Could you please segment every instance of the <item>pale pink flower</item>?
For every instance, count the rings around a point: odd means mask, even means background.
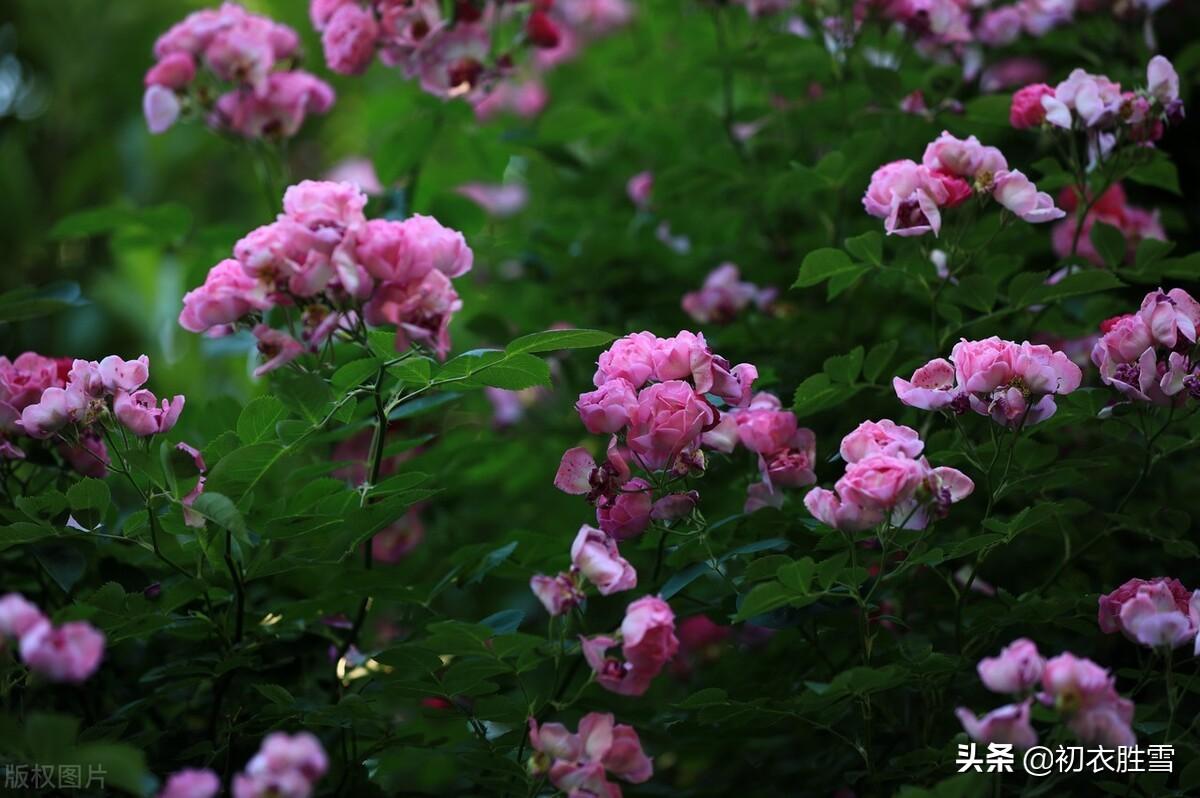
[[[1047,661],[1042,676],[1043,694],[1039,697],[1043,702],[1054,706],[1068,718],[1067,725],[1082,742],[1102,744],[1111,747],[1136,745],[1136,738],[1130,726],[1134,712],[1133,702],[1119,696],[1115,689],[1115,679],[1109,672],[1092,661],[1065,653]]]
[[[956,714],[968,736],[974,741],[985,744],[1011,744],[1016,750],[1025,750],[1037,746],[1037,735],[1030,722],[1031,698],[1020,703],[1003,706],[979,718],[965,708],[957,708]]]
[[[82,621],[68,622],[60,626],[54,626],[47,620],[42,620],[24,633],[20,639],[20,653],[22,661],[35,673],[53,682],[81,683],[91,676],[98,668],[104,652],[105,636],[89,623]]]
[[[310,798],[317,783],[329,768],[327,756],[319,740],[312,733],[302,732],[292,735],[275,731],[265,737],[258,752],[247,764],[245,770],[234,778],[233,789],[234,798]]]
[[[177,121],[181,111],[181,105],[179,99],[173,90],[156,83],[147,87],[143,96],[143,111],[149,132],[156,135],[163,133],[171,127]]]
[[[156,396],[148,390],[143,389],[131,392],[120,391],[114,395],[113,412],[118,421],[137,436],[144,436],[166,433],[173,428],[183,409],[185,398],[181,395],[177,395],[170,400],[163,398],[160,403]]]
[[[39,624],[46,620],[45,616],[38,607],[18,593],[13,592],[0,597],[0,649],[4,644],[3,638],[21,638]]]
[[[608,434],[617,432],[625,427],[637,410],[638,402],[637,393],[631,384],[623,378],[615,377],[604,382],[594,391],[580,394],[575,406],[585,427],[593,434]]]
[[[1066,214],[1065,210],[1055,207],[1053,198],[1045,192],[1038,191],[1036,187],[1024,174],[1017,170],[1006,171],[1002,170],[995,174],[993,186],[993,196],[998,203],[1026,222],[1041,223],[1063,218]]]
[[[839,448],[840,455],[846,463],[853,464],[869,456],[877,454],[915,458],[919,457],[925,447],[916,430],[903,425],[899,425],[888,419],[877,421],[864,421],[853,431],[844,437]]]
[[[187,769],[171,774],[157,798],[215,798],[220,791],[221,787],[220,781],[216,773],[208,769]]]
[[[1008,168],[1006,159],[997,148],[983,145],[973,134],[963,141],[944,130],[941,135],[927,146],[921,163],[931,171],[951,174],[979,184],[988,188],[993,176]]]
[[[1039,683],[1045,663],[1033,642],[1025,638],[1020,638],[1004,648],[997,657],[982,659],[976,667],[981,680],[987,689],[997,693],[1008,694],[1022,693],[1033,688]]]
[[[716,422],[716,412],[688,383],[678,380],[670,380],[645,387],[639,394],[637,407],[631,420],[627,440],[628,446],[646,468],[657,470],[670,466],[681,452],[698,443],[701,432]]]
[[[530,589],[546,609],[549,614],[553,616],[561,615],[569,611],[584,600],[584,596],[572,577],[566,573],[560,573],[553,577],[538,574],[530,579]]]
[[[185,330],[198,333],[231,324],[254,311],[267,309],[270,304],[261,285],[256,280],[245,273],[237,260],[227,259],[220,262],[209,271],[204,284],[183,296],[183,308],[179,317],[179,323]]]
[[[1161,105],[1166,106],[1179,99],[1180,93],[1180,86],[1179,77],[1170,61],[1162,55],[1155,55],[1149,62],[1147,68],[1147,90]]]
[[[741,281],[737,265],[725,262],[707,276],[700,291],[686,293],[681,302],[683,310],[699,323],[729,323],[740,312],[752,303],[763,309],[768,309],[778,292],[773,289],[761,289],[751,283]]]
[[[940,205],[946,204],[951,196],[943,182],[934,177],[929,169],[910,160],[902,160],[885,164],[873,173],[870,184],[863,198],[863,205],[868,214],[885,220],[885,229],[889,235],[912,236],[933,232],[935,236],[939,233],[941,225]]]
[[[584,524],[580,529],[571,549],[572,566],[597,587],[602,596],[635,588],[638,581],[636,571],[619,553],[615,539],[606,533]]]
[[[517,183],[501,184],[467,183],[457,188],[456,192],[475,203],[489,215],[498,218],[507,218],[520,212],[528,203],[529,193],[525,186]]]
[[[296,134],[309,114],[325,114],[332,106],[336,97],[333,89],[325,82],[302,70],[271,72],[266,80],[265,88],[258,92],[237,88],[218,97],[210,122],[215,127],[228,130],[247,138],[290,138]]]
[[[641,209],[646,208],[649,204],[654,182],[653,172],[646,170],[638,173],[629,178],[626,187],[627,194],[634,205]]]
[[[132,392],[143,386],[149,377],[149,361],[147,356],[143,354],[136,360],[126,361],[116,355],[110,355],[102,359],[99,363],[99,371],[104,390],[109,393],[115,393],[119,391]]]

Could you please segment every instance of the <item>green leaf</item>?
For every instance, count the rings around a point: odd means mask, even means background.
[[[858,392],[858,388],[841,384],[833,384],[828,375],[822,372],[809,377],[796,390],[793,402],[793,410],[799,419],[835,406],[847,400]]]
[[[1027,292],[1020,300],[1021,307],[1034,304],[1049,303],[1066,298],[1105,291],[1123,287],[1123,283],[1109,271],[1090,269],[1068,275],[1055,284],[1043,284]]]
[[[538,357],[528,354],[515,354],[504,358],[494,363],[486,365],[475,371],[464,381],[464,385],[471,387],[490,386],[510,390],[518,390],[538,386],[550,386],[550,374],[548,365]]]
[[[52,314],[65,309],[82,306],[88,304],[81,296],[80,286],[76,283],[64,281],[52,283],[41,287],[24,286],[0,294],[0,322],[9,322],[26,320]]]
[[[807,593],[815,572],[815,562],[809,557],[805,557],[799,560],[789,563],[780,567],[776,574],[778,581],[790,591],[801,594]]]
[[[244,518],[232,501],[229,497],[206,489],[193,501],[192,510],[223,529],[227,529],[241,540],[245,540],[247,536],[247,530]]]
[[[801,264],[798,277],[792,287],[801,288],[816,285],[836,275],[861,269],[861,267],[855,264],[845,252],[839,249],[831,248],[821,248],[808,253]]]
[[[746,621],[757,616],[786,605],[794,596],[778,582],[767,582],[755,586],[749,593],[742,597],[738,606],[738,610],[733,619],[735,623]]]
[[[87,477],[74,484],[67,490],[66,497],[73,513],[84,526],[93,527],[102,520],[111,503],[111,495],[108,485],[103,481],[93,478]]]
[[[259,683],[253,685],[254,689],[273,704],[281,706],[291,707],[295,706],[296,701],[290,692],[280,685]]]
[[[850,384],[858,378],[864,361],[864,349],[861,345],[846,354],[831,357],[825,360],[823,367],[824,373],[834,382]]]
[[[1118,228],[1102,221],[1096,221],[1090,232],[1090,240],[1107,265],[1111,268],[1118,268],[1124,263],[1126,251],[1126,243],[1124,235]]]
[[[693,709],[708,706],[723,704],[727,703],[728,695],[726,691],[721,688],[712,687],[702,689],[690,695],[675,706],[682,709]]]
[[[898,340],[892,339],[876,345],[867,353],[863,367],[863,375],[869,382],[875,382],[885,371],[898,346]]]
[[[280,383],[280,389],[275,391],[275,395],[312,424],[320,423],[324,418],[333,400],[332,392],[326,382],[314,373],[300,373],[277,371],[275,379]]]
[[[855,237],[845,239],[843,243],[846,251],[862,262],[878,267],[883,266],[883,237],[878,231],[871,231]]]
[[[1180,186],[1177,168],[1168,155],[1160,150],[1149,150],[1150,156],[1148,162],[1135,167],[1127,174],[1127,179],[1140,184],[1162,189],[1181,196]]]
[[[499,635],[504,635],[517,631],[525,616],[523,611],[516,609],[507,609],[496,613],[480,621],[481,625],[486,626]]]
[[[284,452],[282,447],[274,443],[264,442],[241,447],[223,457],[210,471],[206,486],[207,491],[241,497],[248,487],[258,482],[267,471],[277,462]]]
[[[556,351],[566,349],[592,348],[602,346],[614,340],[615,336],[603,331],[584,329],[571,329],[569,330],[552,330],[525,335],[514,340],[505,348],[505,352],[510,355]]]
[[[248,403],[240,414],[237,423],[237,433],[243,444],[252,444],[275,439],[276,424],[288,415],[284,404],[273,396],[261,396]]]
[[[380,362],[377,358],[364,358],[346,363],[335,372],[330,381],[335,391],[344,393],[356,387],[374,375],[378,373]]]
[[[989,277],[979,274],[970,274],[961,278],[957,286],[952,290],[952,296],[961,304],[972,309],[985,313],[990,311],[995,304],[997,291],[996,286]]]
[[[667,600],[678,593],[703,574],[711,570],[707,562],[698,562],[673,575],[664,585],[659,595],[662,599]]]
[[[410,356],[388,368],[388,373],[398,380],[410,385],[423,386],[430,382],[432,367],[432,362],[429,358],[417,356]]]
[[[65,593],[69,593],[85,572],[87,561],[83,554],[73,545],[64,541],[42,541],[30,547],[39,563]]]

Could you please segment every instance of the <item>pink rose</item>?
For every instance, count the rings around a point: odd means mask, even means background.
[[[569,732],[561,723],[547,723],[539,726],[535,718],[530,717],[528,722],[529,728],[529,739],[531,747],[536,751],[544,753],[556,759],[572,761],[579,760],[583,755],[584,751],[580,736]]]
[[[260,353],[265,359],[254,371],[254,376],[258,377],[285,365],[303,354],[305,350],[303,345],[286,333],[269,327],[264,324],[257,324],[253,330],[254,335],[258,342],[257,347]]]
[[[554,485],[565,493],[576,495],[587,495],[589,501],[595,503],[614,498],[622,485],[630,481],[631,473],[626,457],[614,438],[609,445],[605,462],[598,465],[589,452],[581,447],[572,448],[564,453],[554,480]]]
[[[642,390],[638,397],[638,405],[631,420],[627,440],[628,446],[646,467],[652,470],[662,469],[670,465],[680,453],[697,442],[702,431],[715,423],[716,417],[714,410],[688,383],[677,380],[671,380],[654,384]]]
[[[728,323],[753,302],[762,310],[768,308],[778,292],[773,289],[760,289],[752,283],[741,281],[737,265],[725,262],[707,276],[700,291],[686,293],[681,302],[683,310],[699,323]]]
[[[620,378],[627,381],[635,389],[642,387],[654,374],[654,353],[658,345],[658,338],[649,332],[640,332],[625,336],[615,342],[599,356],[597,370],[592,382],[598,387],[611,379]]]
[[[38,402],[25,407],[20,416],[20,425],[27,436],[42,439],[51,437],[62,428],[80,419],[89,405],[89,398],[77,388],[68,387],[67,389],[52,387],[44,390]]]
[[[641,209],[648,207],[653,187],[654,177],[652,172],[647,170],[638,173],[629,178],[626,187],[627,194],[634,205]]]
[[[1160,289],[1146,295],[1137,314],[1145,323],[1157,343],[1168,348],[1175,348],[1181,337],[1194,344],[1197,339],[1197,326],[1200,326],[1200,304],[1183,289],[1175,288],[1165,293]]]
[[[680,331],[675,337],[657,339],[651,355],[654,366],[654,378],[661,381],[693,379],[697,391],[704,393],[712,389],[712,365],[714,357],[702,334],[696,334],[686,331]]]
[[[584,524],[580,529],[571,549],[572,566],[597,587],[602,596],[635,588],[638,581],[636,571],[619,553],[616,540],[604,532]]]
[[[760,469],[765,481],[773,485],[795,488],[815,483],[816,477],[813,468],[815,460],[815,436],[811,429],[799,428],[784,448],[769,454],[760,456]]]
[[[254,311],[266,309],[271,306],[258,282],[244,272],[238,261],[226,258],[210,270],[203,285],[185,294],[183,298],[183,309],[179,317],[180,326],[191,332],[200,333],[216,327],[232,324]]]
[[[1020,703],[1003,706],[979,718],[965,708],[957,708],[956,714],[968,736],[976,742],[986,744],[1011,744],[1016,750],[1026,750],[1037,745],[1037,735],[1030,722],[1031,698]]]
[[[196,68],[195,61],[191,54],[184,52],[176,52],[167,55],[156,63],[146,74],[144,78],[144,83],[146,87],[158,85],[173,90],[178,90],[183,88],[194,79]]]
[[[58,451],[60,455],[69,466],[81,475],[101,479],[107,477],[110,459],[104,439],[93,428],[83,428],[78,432],[79,446],[71,446],[64,442],[59,444]]]
[[[102,359],[99,363],[99,372],[105,392],[116,394],[118,391],[133,392],[145,384],[149,377],[149,364],[148,357],[143,354],[137,360],[125,361],[117,355],[110,355]]]
[[[187,769],[176,772],[170,776],[157,798],[215,798],[221,790],[220,778],[213,771],[206,769]]]
[[[814,518],[835,529],[850,531],[859,531],[876,526],[883,521],[884,514],[877,509],[866,508],[844,499],[835,492],[822,488],[814,488],[805,495],[804,504]]]
[[[588,638],[580,637],[580,646],[586,661],[596,675],[596,682],[602,687],[619,695],[642,696],[648,689],[655,674],[634,668],[632,664],[607,655],[608,650],[617,645],[617,640],[604,634]]]
[[[615,724],[613,714],[591,712],[582,717],[578,727],[583,756],[598,763],[615,776],[631,783],[642,783],[650,779],[653,773],[652,762],[642,749],[636,730],[625,724]]]
[[[635,601],[628,606],[620,628],[622,639],[622,651],[626,659],[635,669],[653,676],[658,674],[662,668],[677,652],[679,644],[675,634],[674,614],[669,605],[657,596],[649,595]]]
[[[1120,616],[1123,605],[1137,595],[1141,588],[1162,584],[1173,597],[1176,608],[1183,613],[1187,613],[1192,593],[1177,579],[1166,577],[1158,577],[1150,580],[1134,578],[1127,581],[1110,593],[1099,597],[1098,625],[1103,633],[1111,634],[1122,630]]]
[[[363,212],[367,202],[367,196],[355,184],[326,181],[305,180],[286,189],[283,199],[284,213],[294,221],[313,230],[332,228],[339,231],[359,227],[366,222]]]
[[[650,484],[638,477],[626,483],[612,502],[600,505],[597,509],[597,522],[601,529],[617,541],[623,541],[641,534],[649,525],[654,504],[652,498]]]
[[[871,455],[879,454],[883,455],[916,458],[922,453],[924,446],[917,431],[903,425],[899,425],[887,418],[878,422],[864,421],[853,431],[844,437],[838,450],[843,460],[851,465]]]
[[[993,185],[993,196],[998,203],[1026,222],[1041,223],[1063,218],[1067,214],[1062,209],[1055,207],[1053,199],[1045,192],[1038,191],[1035,185],[1019,171],[1015,170],[1010,171],[1002,170],[995,174]]]
[[[51,387],[63,387],[64,383],[59,376],[58,362],[53,358],[48,358],[31,351],[20,354],[15,360],[11,361],[6,357],[0,356],[0,404],[5,404],[17,413],[40,399],[44,390]]]
[[[268,798],[279,795],[297,798],[307,798],[312,794],[314,786],[329,768],[327,756],[319,740],[312,733],[302,732],[293,735],[277,732],[267,735],[255,756],[248,762],[244,771],[235,777],[233,787],[234,798]]]
[[[160,404],[153,392],[143,389],[130,393],[123,391],[116,393],[113,404],[113,412],[118,421],[137,436],[146,436],[165,433],[174,427],[183,409],[185,397],[178,394],[170,400],[162,399]]]
[[[1104,76],[1092,75],[1081,69],[1074,69],[1067,79],[1056,86],[1053,95],[1043,96],[1041,101],[1046,113],[1046,121],[1058,127],[1071,128],[1073,111],[1087,127],[1099,124],[1107,115],[1115,114],[1121,101],[1121,87]]]
[[[1007,170],[1007,161],[997,148],[983,145],[973,135],[964,140],[957,138],[944,130],[941,135],[927,146],[921,164],[931,171],[943,172],[961,177],[973,182],[977,181],[986,186],[990,184],[990,178],[1000,171]]]
[[[1178,74],[1169,60],[1161,55],[1155,55],[1149,62],[1147,68],[1147,90],[1161,105],[1166,106],[1179,99],[1180,93],[1180,86]]]
[[[156,135],[163,133],[171,127],[177,121],[181,111],[180,100],[173,90],[160,85],[156,84],[147,87],[143,96],[143,113],[150,133]]]
[[[720,415],[718,423],[713,427],[703,432],[701,439],[702,446],[727,454],[732,452],[738,444],[738,427],[735,412],[725,412]]]
[[[54,626],[46,619],[27,630],[20,638],[20,653],[22,661],[35,673],[53,682],[81,683],[91,676],[98,668],[104,652],[105,636],[90,624],[83,621],[68,622],[60,626]]]
[[[1022,30],[1022,21],[1021,16],[1017,6],[1005,6],[986,12],[980,19],[974,33],[980,42],[991,47],[1001,47],[1012,43],[1018,39]]]
[[[529,198],[528,188],[519,183],[493,184],[471,182],[460,186],[454,191],[475,203],[490,216],[497,218],[508,218],[520,212],[527,205]]]
[[[325,113],[330,109],[335,99],[334,91],[327,83],[304,71],[292,70],[272,73],[268,76],[264,91],[233,90],[219,97],[209,121],[213,127],[230,131],[249,139],[269,137],[290,138],[296,134],[308,115]]]
[[[634,388],[627,380],[618,377],[607,380],[594,391],[581,394],[575,406],[587,430],[594,434],[609,434],[618,432],[626,426],[637,409],[638,399]]]
[[[1045,663],[1033,642],[1024,637],[1013,642],[1003,649],[997,657],[982,659],[977,666],[978,675],[986,688],[994,692],[1005,694],[1019,694],[1031,689],[1039,683]]]
[[[416,214],[400,222],[404,235],[404,256],[407,260],[407,272],[414,277],[420,277],[433,270],[439,271],[449,278],[456,278],[470,271],[473,265],[473,253],[461,233],[444,226],[432,217]]]
[[[1023,87],[1013,94],[1009,117],[1010,123],[1015,129],[1027,129],[1039,126],[1045,121],[1046,111],[1042,104],[1042,97],[1054,97],[1054,89],[1043,83],[1035,83]]]
[[[36,626],[47,619],[37,606],[25,599],[21,594],[13,592],[0,597],[0,649],[4,644],[3,638],[21,638]]]
[[[929,169],[910,160],[902,160],[885,164],[874,172],[863,200],[864,209],[872,216],[885,220],[885,230],[889,235],[914,236],[932,232],[937,236],[941,226],[940,206],[948,202],[949,194],[944,184],[933,176]]]
[[[757,409],[751,406],[735,414],[738,427],[738,438],[745,447],[754,452],[768,455],[788,447],[798,428],[795,414],[789,411],[770,409]]]
[[[837,483],[835,488],[842,499],[869,510],[888,511],[911,498],[924,479],[923,469],[918,462],[908,458],[883,455],[872,455],[848,466],[844,475]]]
[[[551,616],[557,616],[568,612],[584,600],[584,595],[568,573],[560,573],[553,577],[538,574],[531,578],[530,585],[531,590]]]
[[[925,410],[940,410],[950,406],[961,392],[956,385],[956,374],[954,365],[940,357],[917,369],[908,381],[898,377],[893,378],[893,387],[898,397],[903,404]]]
[[[321,39],[327,65],[331,70],[340,74],[351,75],[365,71],[374,55],[379,29],[373,12],[355,3],[341,5],[326,22]]]
[[[449,327],[453,315],[462,308],[462,302],[446,274],[435,270],[427,273],[423,279],[409,283],[384,283],[378,286],[375,293],[364,308],[363,315],[369,324],[392,324],[396,326],[396,351],[405,351],[415,342],[426,347],[441,360],[445,358],[451,346]]]

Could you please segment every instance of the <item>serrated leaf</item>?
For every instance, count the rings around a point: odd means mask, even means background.
[[[240,413],[237,423],[237,433],[243,444],[252,444],[276,439],[276,424],[287,416],[287,411],[282,402],[273,396],[262,396],[251,401]]]
[[[365,358],[351,361],[340,367],[332,376],[330,382],[335,391],[343,393],[357,386],[378,373],[380,364],[379,360],[375,358]]]
[[[860,261],[877,267],[883,265],[883,236],[875,230],[860,235],[845,239],[843,243],[846,251]]]
[[[859,377],[864,359],[864,350],[863,346],[858,346],[848,353],[831,357],[825,360],[822,371],[833,381],[848,384],[852,383]]]
[[[229,497],[219,493],[206,490],[193,500],[191,507],[192,510],[223,529],[227,529],[240,539],[245,540],[247,531],[245,521],[242,515]]]
[[[556,351],[566,349],[590,348],[602,346],[614,340],[615,336],[603,331],[586,329],[571,329],[569,330],[552,330],[525,335],[514,340],[505,348],[505,352],[510,355]]]
[[[876,345],[867,353],[863,366],[863,375],[869,382],[875,382],[885,371],[898,346],[898,341],[892,339]]]

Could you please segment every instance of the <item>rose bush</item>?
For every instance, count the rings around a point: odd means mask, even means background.
[[[801,2],[314,0],[310,3],[50,4],[19,0],[0,32],[0,226],[10,264],[0,282],[0,762],[7,790],[36,794],[264,798],[355,795],[769,796],[1190,795],[1200,789],[1198,528],[1191,500],[1200,434],[1200,239],[1195,222],[1195,123],[1186,112],[1200,67],[1196,9],[1181,0]],[[1034,746],[1173,746],[1173,768],[1025,774],[1019,753]],[[959,757],[1006,744],[1018,753],[1013,774],[959,769]]]

